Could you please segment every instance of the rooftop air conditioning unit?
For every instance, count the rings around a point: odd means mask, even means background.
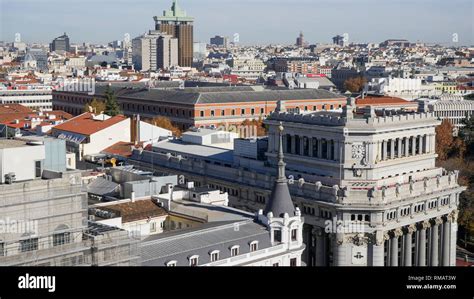
[[[15,173],[11,172],[12,173],[5,174],[5,183],[8,184],[12,184],[16,181],[16,177]]]

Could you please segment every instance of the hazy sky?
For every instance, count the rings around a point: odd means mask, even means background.
[[[282,43],[294,43],[300,30],[304,31],[305,39],[311,43],[331,41],[331,37],[337,34],[348,33],[351,42],[380,42],[389,38],[403,38],[413,41],[451,43],[453,33],[457,33],[461,45],[474,45],[474,0],[179,0],[180,6],[195,18],[195,41],[208,42],[209,38],[217,34],[231,36],[235,33],[240,33],[240,42],[244,44]],[[49,42],[66,31],[73,42],[106,42],[123,38],[125,33],[129,33],[132,38],[154,27],[153,16],[159,15],[171,6],[172,0],[0,0],[0,40],[13,41],[15,33],[21,33],[22,40],[28,42]]]

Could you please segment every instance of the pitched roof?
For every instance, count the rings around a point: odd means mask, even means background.
[[[364,99],[360,98],[356,99],[356,105],[388,105],[392,104],[396,105],[405,104],[411,104],[415,103],[416,104],[415,102],[411,102],[400,98],[394,97],[385,96],[381,97],[372,97],[368,96],[370,97],[365,97]]]
[[[168,90],[140,88],[123,88],[112,86],[111,88],[116,94],[119,101],[123,98],[135,99],[158,102],[169,102],[181,104],[201,104],[245,102],[268,101],[275,101],[282,100],[287,101],[298,100],[329,99],[345,99],[344,96],[326,90],[318,89],[296,89],[292,90],[284,89],[272,89],[254,90],[251,86],[239,87],[210,87],[192,88]],[[106,89],[104,86],[96,86],[96,96],[103,96]]]
[[[92,118],[94,114],[90,113],[84,113],[80,115],[73,118],[62,124],[56,126],[53,130],[65,131],[78,134],[85,135],[90,135],[94,134],[111,126],[121,122],[127,119],[127,117],[120,115],[115,116],[105,120],[96,120]]]
[[[0,114],[15,113],[33,113],[33,111],[29,108],[20,104],[2,104],[4,105],[0,105]]]

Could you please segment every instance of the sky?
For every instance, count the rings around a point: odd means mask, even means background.
[[[231,37],[239,32],[240,43],[247,45],[260,44],[294,44],[300,31],[303,31],[306,41],[310,43],[329,43],[336,34],[348,34],[350,42],[380,42],[392,38],[402,38],[414,42],[425,42],[452,45],[453,34],[457,34],[459,45],[474,45],[474,0],[178,0],[180,7],[195,18],[194,41],[209,42],[209,38],[215,35],[223,35]],[[122,39],[127,32],[132,38],[154,28],[153,16],[160,15],[171,6],[172,0],[0,0],[0,40],[12,42],[16,33],[20,33],[22,41],[48,43],[54,38],[67,31],[72,43],[103,43]]]

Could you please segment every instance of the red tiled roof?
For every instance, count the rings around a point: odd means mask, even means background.
[[[25,113],[32,113],[33,111],[29,108],[20,104],[3,104],[1,105],[0,106],[0,114],[15,113],[20,113],[18,112]]]
[[[61,124],[56,126],[53,130],[66,131],[83,135],[91,135],[98,132],[127,119],[127,117],[120,115],[112,117],[104,121],[96,120],[92,119],[92,113],[84,113],[71,119]]]
[[[116,155],[126,157],[130,157],[132,154],[132,146],[134,146],[134,143],[128,142],[119,142],[109,147],[102,151],[108,154]]]
[[[391,105],[409,104],[413,104],[413,103],[400,98],[384,96],[385,97],[365,97],[364,99],[360,98],[356,99],[356,105],[388,105],[393,104]]]
[[[53,120],[62,120],[60,119],[67,120],[73,117],[72,116],[72,115],[66,112],[62,111],[52,111],[44,112],[42,116],[40,116],[36,113],[30,110],[30,111],[25,112],[3,113],[0,112],[0,123],[10,123],[14,121],[15,120],[23,121],[27,119],[28,118],[27,122],[31,122],[31,118],[39,118],[43,120],[47,120],[47,118],[46,114],[51,115],[55,115],[56,117],[57,118]]]

